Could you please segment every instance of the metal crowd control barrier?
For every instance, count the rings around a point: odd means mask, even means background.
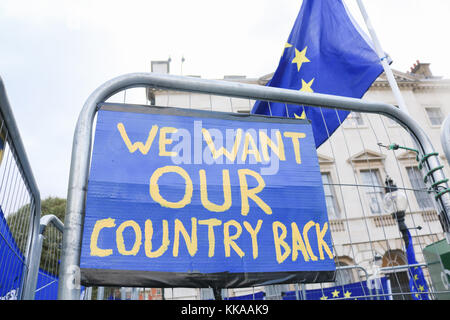
[[[27,286],[29,289],[23,299],[51,300],[56,298],[56,290],[48,290],[51,286],[56,287],[58,279],[58,261],[60,257],[60,245],[62,241],[62,233],[64,229],[64,225],[58,217],[51,215],[44,215],[40,220],[39,236],[33,251],[32,250],[30,260],[31,262]],[[43,256],[43,245],[46,250]]]
[[[80,259],[82,232],[93,135],[93,124],[99,105],[120,92],[134,88],[147,88],[149,100],[160,106],[165,99],[168,106],[177,105],[180,94],[185,94],[189,101],[189,107],[196,95],[208,95],[212,111],[213,95],[222,98],[222,107],[227,99],[233,113],[233,99],[248,100],[247,113],[252,101],[261,100],[322,108],[348,110],[364,116],[369,123],[362,130],[356,117],[353,124],[355,131],[350,134],[346,131],[344,119],[342,125],[318,150],[326,197],[330,199],[329,218],[338,276],[345,284],[356,280],[353,271],[345,271],[339,267],[360,265],[364,268],[370,268],[376,256],[380,254],[384,267],[407,265],[404,245],[395,219],[380,208],[380,198],[383,194],[384,186],[380,175],[396,176],[399,189],[406,192],[409,206],[406,218],[409,228],[414,229],[413,236],[417,255],[424,246],[445,237],[449,243],[450,193],[441,191],[449,189],[438,156],[429,138],[416,121],[393,105],[350,98],[269,87],[253,84],[151,73],[134,73],[120,76],[104,83],[90,95],[80,113],[74,134],[63,242],[58,299],[70,300],[79,298]],[[388,282],[392,288],[391,296],[404,297],[412,294],[407,288],[408,275],[400,272],[391,272]],[[335,284],[325,283],[312,285],[306,284],[306,289],[325,289]],[[397,144],[408,147],[407,151],[383,147]],[[431,296],[434,290],[429,274],[425,271]],[[389,157],[395,159],[384,167],[384,161]],[[341,163],[351,169],[342,171]],[[360,279],[367,281],[369,276],[365,275]],[[400,132],[394,137],[391,132]],[[418,170],[416,160],[420,161]],[[402,295],[395,295],[398,290]],[[428,191],[435,196],[430,197]]]
[[[0,295],[2,299],[21,299],[26,291],[27,280],[29,276],[29,270],[32,265],[30,254],[38,236],[41,205],[40,194],[29,163],[12,110],[10,106],[2,79],[0,77],[0,138],[1,142],[0,159],[0,205],[1,211],[0,242],[0,267],[1,271],[0,278]]]

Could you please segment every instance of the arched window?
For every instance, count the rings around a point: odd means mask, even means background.
[[[388,250],[384,255],[382,261],[382,267],[392,267],[405,265],[405,268],[391,270],[387,269],[385,273],[389,281],[391,286],[392,294],[394,300],[411,300],[412,298],[410,292],[409,283],[409,279],[406,266],[407,264],[407,260],[403,251],[399,250]]]
[[[346,267],[355,265],[352,259],[347,257],[338,257],[334,259],[336,264],[337,269],[336,272],[335,285],[339,286],[355,282],[356,277],[355,276],[355,272],[356,272],[355,268],[346,268]]]
[[[404,253],[400,250],[388,250],[384,255],[382,261],[382,267],[390,267],[395,266],[406,265],[407,261]]]

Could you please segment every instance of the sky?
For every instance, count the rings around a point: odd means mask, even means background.
[[[181,57],[185,58],[182,68],[182,75],[199,75],[203,78],[220,79],[227,75],[245,75],[251,79],[271,73],[276,69],[280,55],[302,3],[300,0],[230,0],[226,1],[210,0],[130,0],[126,1],[98,0],[1,0],[0,5],[0,76],[4,82],[13,112],[35,177],[43,199],[50,196],[66,198],[73,136],[76,121],[84,103],[92,91],[109,79],[131,72],[150,72],[151,61],[171,59],[171,74],[181,74]],[[384,51],[389,53],[393,61],[392,68],[406,73],[417,60],[429,63],[434,75],[450,78],[450,44],[447,34],[450,30],[450,0],[362,0]],[[367,30],[355,0],[343,0],[363,30]]]

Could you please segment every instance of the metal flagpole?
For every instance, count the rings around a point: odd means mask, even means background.
[[[365,21],[367,27],[372,39],[376,52],[380,58],[383,67],[385,71],[386,76],[391,88],[394,95],[397,101],[399,109],[403,111],[409,115],[409,113],[405,103],[402,95],[395,79],[391,69],[390,68],[387,57],[382,49],[379,41],[370,21],[364,6],[361,0],[357,0],[358,5]]]

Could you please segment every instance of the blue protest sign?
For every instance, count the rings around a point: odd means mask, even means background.
[[[83,284],[138,286],[232,287],[300,281],[319,282],[332,280],[335,270],[323,188],[311,126],[306,120],[158,107],[103,104],[98,114],[87,195],[80,268]]]

